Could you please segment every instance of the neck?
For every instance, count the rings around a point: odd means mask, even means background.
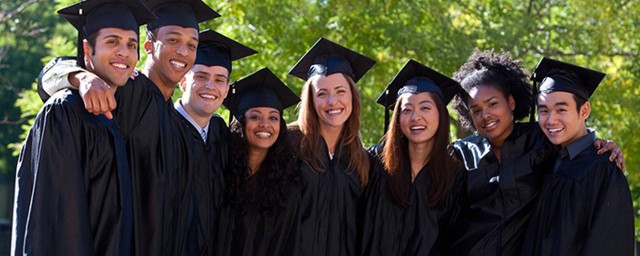
[[[492,150],[497,159],[500,160],[501,156],[501,147],[509,136],[513,133],[514,127],[514,125],[511,125],[508,130],[499,136],[493,139],[489,139],[489,140],[491,144]]]
[[[260,166],[266,157],[267,153],[267,149],[250,148],[248,154],[248,158],[249,176],[253,175],[260,167]]]
[[[336,145],[341,133],[342,127],[335,127],[323,125],[321,125],[320,133],[322,137],[325,141],[327,145],[329,151],[332,155],[335,151]]]
[[[412,182],[422,169],[428,162],[433,146],[433,141],[430,141],[426,143],[417,144],[409,143],[408,148],[411,165],[411,172]]]
[[[197,114],[193,109],[191,105],[184,105],[182,99],[180,99],[180,103],[189,116],[201,127],[199,128],[204,128],[209,122],[212,116],[208,116],[204,117],[202,116]]]
[[[156,86],[161,92],[162,93],[165,100],[166,101],[170,99],[174,91],[177,82],[166,81],[166,80],[162,78],[158,72],[152,72],[152,70],[153,62],[146,62],[145,68],[141,72],[146,75]]]

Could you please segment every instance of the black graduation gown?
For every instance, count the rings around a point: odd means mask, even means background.
[[[357,226],[356,219],[358,207],[358,201],[361,194],[361,188],[359,175],[357,171],[348,169],[349,154],[343,153],[336,149],[334,158],[330,160],[327,146],[324,139],[316,151],[321,157],[320,165],[325,167],[324,172],[315,172],[307,163],[301,162],[301,170],[303,186],[301,208],[301,241],[302,255],[328,255],[333,256],[356,255],[358,250],[357,241]]]
[[[460,214],[461,205],[466,182],[465,171],[461,168],[456,171],[456,175],[445,203],[441,209],[433,209],[428,206],[428,200],[427,189],[430,185],[431,181],[427,173],[426,166],[421,170],[408,190],[406,196],[410,207],[404,208],[398,204],[391,193],[389,182],[390,177],[379,161],[376,160],[370,177],[370,181],[363,195],[363,214],[361,255],[441,255],[450,239]],[[406,172],[406,179],[410,179],[410,172]]]
[[[188,133],[187,137],[191,139],[193,147],[191,157],[197,166],[194,171],[194,178],[191,197],[194,205],[194,217],[195,223],[191,227],[187,236],[187,240],[192,241],[196,241],[199,246],[186,248],[185,255],[215,255],[215,247],[217,242],[218,226],[218,222],[220,211],[226,191],[226,187],[224,177],[224,171],[227,167],[228,157],[229,130],[222,118],[216,115],[211,118],[209,123],[206,142],[203,141],[198,131],[187,119],[180,115],[181,119],[181,124]]]
[[[627,181],[620,169],[610,162],[608,154],[598,155],[594,147],[589,146],[572,160],[563,162],[556,171],[551,172],[545,176],[544,184],[531,220],[521,255],[634,255],[634,216],[633,205]]]
[[[468,172],[467,185],[468,203],[466,207],[464,216],[466,228],[451,248],[451,255],[516,255],[520,253],[528,222],[538,194],[544,174],[552,168],[551,163],[532,166],[530,159],[530,154],[539,148],[546,139],[537,123],[516,123],[513,131],[503,144],[501,148],[501,161],[499,162],[491,150],[490,142],[485,136],[473,135],[454,143],[455,153],[464,164]]]
[[[264,213],[254,209],[242,209],[242,206],[232,205],[228,203],[224,204],[220,216],[220,225],[218,255],[241,256],[239,255],[252,256],[300,255],[300,245],[299,240],[302,232],[300,225],[301,185],[290,183],[281,186],[290,186],[291,191],[285,201],[283,209],[277,208]],[[247,186],[254,187],[265,182],[265,173],[259,171],[247,179]],[[289,170],[294,173],[299,170]]]
[[[117,108],[113,111],[115,121],[125,139],[127,148],[129,165],[133,174],[134,215],[136,255],[177,255],[186,254],[199,247],[197,240],[188,239],[188,231],[195,222],[193,196],[193,169],[197,168],[196,161],[188,158],[193,155],[194,142],[188,138],[185,126],[180,125],[182,117],[175,109],[170,99],[166,101],[161,92],[149,78],[142,74],[130,81],[116,92]]]
[[[17,167],[13,231],[14,255],[130,255],[132,251],[132,220],[133,216],[130,172],[127,165],[124,143],[112,121],[101,115],[95,116],[87,112],[77,91],[67,89],[54,94],[45,104],[37,116],[20,155]]]

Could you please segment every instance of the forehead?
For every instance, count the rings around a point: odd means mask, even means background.
[[[474,87],[469,90],[469,94],[470,98],[476,101],[481,101],[495,97],[497,97],[501,99],[505,99],[505,97],[503,93],[498,89],[496,85],[488,84],[481,84]]]
[[[158,37],[162,37],[170,35],[181,36],[183,36],[193,38],[198,38],[198,32],[195,28],[187,27],[187,28],[175,25],[166,25],[168,26],[163,26],[158,28]]]
[[[419,104],[425,101],[435,102],[434,101],[432,95],[428,92],[422,92],[418,93],[405,93],[401,95],[400,95],[399,99],[398,99],[401,105],[410,104]]]
[[[555,91],[557,92],[545,93],[540,93],[538,96],[538,103],[546,105],[550,107],[558,103],[562,102],[567,104],[570,106],[575,105],[576,103],[572,93],[560,91]]]
[[[219,66],[208,66],[200,64],[196,64],[192,67],[191,71],[195,73],[198,72],[204,72],[208,73],[212,75],[221,75],[227,77],[229,72],[228,71],[225,67]]]
[[[121,28],[103,28],[98,31],[98,38],[114,36],[116,36],[124,38],[137,38],[138,36],[137,31],[120,29]]]
[[[259,113],[264,114],[275,113],[279,113],[279,112],[276,108],[268,107],[255,107],[248,109],[245,113],[245,114],[252,113]]]
[[[339,87],[343,87],[350,88],[347,80],[342,73],[334,73],[334,74],[328,75],[316,75],[312,77],[314,81],[313,85],[315,90],[328,89],[326,90],[333,89]]]

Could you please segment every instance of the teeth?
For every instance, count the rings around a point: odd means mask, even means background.
[[[409,129],[414,130],[422,130],[426,128],[425,126],[413,126]]]
[[[491,121],[489,122],[482,126],[485,128],[493,128],[497,123],[497,121]]]
[[[552,133],[556,133],[561,131],[565,129],[563,128],[559,128],[555,129],[548,129],[548,131]]]
[[[117,68],[124,69],[128,68],[127,67],[127,65],[122,63],[112,63],[113,66]]]
[[[184,68],[186,67],[186,63],[179,62],[174,60],[173,60],[169,62],[171,63],[171,64],[179,68]]]
[[[260,137],[267,138],[272,136],[272,134],[267,132],[258,132],[254,134],[258,137]]]
[[[201,97],[209,99],[216,100],[217,98],[216,96],[208,94],[200,94]]]
[[[342,111],[341,109],[338,109],[334,110],[329,110],[328,113],[331,114],[337,114],[342,112]]]

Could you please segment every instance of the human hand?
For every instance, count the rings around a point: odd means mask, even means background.
[[[116,90],[110,86],[95,74],[88,72],[78,72],[76,77],[80,83],[79,88],[79,92],[84,102],[87,111],[95,115],[104,114],[109,119],[113,118],[111,111],[116,108],[116,103],[114,95]]]
[[[616,159],[616,165],[622,169],[623,173],[627,170],[626,169],[624,158],[624,156],[622,152],[618,146],[614,141],[609,140],[595,139],[594,146],[598,149],[597,154],[603,154],[607,152],[610,152],[609,160],[612,162]]]

